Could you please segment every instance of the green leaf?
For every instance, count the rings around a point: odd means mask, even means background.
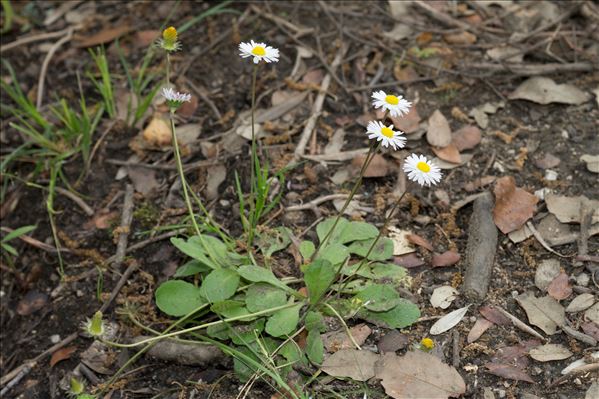
[[[324,318],[320,312],[312,311],[308,311],[306,315],[304,323],[307,330],[310,331],[315,330],[321,332],[326,331],[326,325],[324,322]]]
[[[332,232],[327,240],[327,243],[342,243],[341,238],[343,231],[350,223],[346,218],[340,218],[336,226],[334,231]],[[336,217],[332,217],[326,219],[318,224],[316,228],[317,233],[320,243],[322,243],[325,237],[329,233],[333,226],[336,219]]]
[[[305,360],[303,355],[303,351],[299,348],[297,342],[290,340],[284,344],[279,351],[279,354],[285,358],[287,362],[302,362]]]
[[[211,270],[211,268],[205,264],[195,259],[193,259],[178,268],[173,276],[174,278],[178,278],[190,276],[200,273],[203,273]]]
[[[265,318],[260,318],[252,323],[237,324],[231,327],[231,329],[229,332],[229,336],[233,342],[237,345],[247,345],[251,343],[256,341],[261,334],[264,329],[265,323]]]
[[[329,261],[333,265],[338,265],[344,262],[350,254],[348,248],[344,245],[337,243],[327,244],[323,249],[322,248],[319,252],[317,259],[321,259]]]
[[[261,363],[261,359],[260,361],[249,348],[243,347],[236,347],[235,349],[255,362],[246,361],[238,356],[233,356],[234,366],[234,372],[241,382],[245,382],[249,380],[258,370],[257,363]]]
[[[299,311],[303,304],[299,303],[292,307],[280,310],[274,313],[267,321],[265,329],[267,333],[274,337],[285,337],[291,335],[295,330],[299,321]]]
[[[378,326],[390,328],[404,328],[414,323],[420,316],[420,312],[417,306],[406,299],[400,298],[398,305],[394,308],[385,312],[372,312],[365,309],[361,309],[358,311],[357,316],[362,319],[370,322]]]
[[[26,234],[36,229],[37,225],[30,225],[26,226],[23,226],[16,229],[6,235],[1,241],[5,243],[13,239]]]
[[[391,258],[393,254],[393,241],[388,238],[380,238],[368,257],[368,260],[382,261]],[[365,257],[372,244],[375,239],[368,239],[370,240],[354,241],[349,247],[349,251],[352,253],[362,257]]]
[[[246,293],[245,301],[247,308],[250,312],[257,312],[268,309],[284,305],[286,303],[287,297],[285,291],[266,283],[257,283],[249,287]]]
[[[355,279],[346,284],[334,284],[331,288],[337,291],[343,288],[343,292],[341,293],[348,294],[356,294],[373,284],[372,280],[368,279]]]
[[[229,339],[229,328],[226,324],[222,323],[221,324],[211,325],[206,328],[206,334],[210,337],[218,339],[223,341]]]
[[[155,298],[158,308],[163,312],[171,316],[183,316],[196,309],[206,302],[202,296],[199,288],[190,283],[180,280],[171,280],[161,284],[155,292]]]
[[[191,240],[186,241],[180,238],[172,237],[171,242],[175,247],[188,256],[208,266],[213,269],[219,269],[220,265],[212,261],[205,253],[202,246],[195,242]]]
[[[311,330],[308,334],[305,348],[308,359],[314,363],[321,364],[324,358],[324,346],[321,337],[320,333],[316,330]]]
[[[281,226],[261,234],[257,243],[265,257],[269,258],[276,252],[285,249],[291,242],[290,236],[291,232],[287,227]]]
[[[311,304],[315,304],[322,296],[334,281],[336,272],[333,266],[328,260],[318,259],[304,269],[304,278],[306,286],[308,290],[310,302]]]
[[[348,224],[341,232],[340,237],[340,243],[346,243],[354,241],[371,239],[376,237],[380,231],[376,227],[371,224],[364,222],[353,221]]]
[[[11,245],[4,242],[1,242],[0,244],[2,249],[9,253],[10,254],[16,257],[18,254],[17,250],[12,246]]]
[[[253,265],[245,265],[247,266],[242,266],[237,269],[238,273],[246,280],[252,282],[262,282],[270,284],[281,288],[285,290],[292,290],[282,282],[269,270],[265,268]]]
[[[244,306],[244,302],[240,301],[232,300],[226,300],[213,303],[210,309],[215,313],[220,315],[225,318],[231,318],[250,314],[249,310]],[[251,318],[243,319],[245,321],[255,320],[255,317]]]
[[[210,257],[213,261],[219,265],[227,265],[230,261],[228,249],[226,245],[219,239],[213,236],[203,234],[201,237],[196,235],[189,238],[188,242],[192,243],[197,245],[204,250],[204,253]]]
[[[239,275],[233,269],[216,269],[206,276],[200,288],[202,295],[210,302],[215,302],[222,301],[229,298],[235,294],[240,280]]]
[[[299,246],[299,250],[304,260],[309,260],[314,253],[315,251],[315,245],[310,241],[302,241]]]
[[[375,312],[380,312],[387,311],[395,307],[399,302],[400,297],[396,290],[388,285],[378,284],[372,284],[357,294],[355,297],[361,300],[365,308]]]
[[[371,279],[375,277],[371,271],[368,262],[363,262],[358,262],[351,264],[344,265],[341,270],[341,274],[348,276],[359,276]]]
[[[387,283],[391,282],[396,286],[409,286],[411,283],[411,279],[406,268],[394,264],[386,263],[376,263],[371,266],[372,274],[372,278],[383,283]]]

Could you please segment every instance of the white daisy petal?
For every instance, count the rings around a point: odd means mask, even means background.
[[[262,60],[268,63],[273,62],[278,62],[279,58],[279,50],[263,43],[258,43],[251,40],[250,43],[245,43],[243,42],[239,44],[240,57],[245,58],[252,57],[253,62],[257,64]]]
[[[403,115],[408,113],[410,108],[412,104],[399,95],[388,94],[381,90],[372,94],[373,101],[373,105],[376,109],[381,108],[388,111],[392,117],[400,117]]]
[[[439,167],[428,160],[425,156],[421,155],[412,154],[405,159],[403,168],[409,179],[418,183],[423,186],[428,186],[435,185],[440,182],[442,175]]]
[[[162,94],[165,98],[169,107],[173,108],[177,108],[182,105],[183,102],[187,102],[191,101],[191,95],[188,93],[183,93],[177,92],[172,88],[168,87],[162,89]]]
[[[399,148],[403,148],[405,146],[406,138],[402,136],[403,132],[393,130],[392,126],[385,126],[382,122],[378,121],[370,121],[367,126],[367,133],[369,139],[375,139],[380,142],[383,147],[391,146],[395,151]]]

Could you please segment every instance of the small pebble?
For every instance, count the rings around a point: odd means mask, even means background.
[[[84,295],[83,291],[81,290],[77,290],[76,292],[76,296],[79,297],[83,297]]]
[[[577,284],[586,287],[589,283],[590,279],[589,275],[585,273],[582,273],[575,277]]]
[[[223,207],[229,207],[231,203],[230,202],[230,201],[223,199],[219,201],[219,204]]]
[[[54,344],[56,344],[61,341],[60,335],[56,334],[49,336],[51,342]]]
[[[547,169],[545,172],[545,180],[549,181],[553,181],[557,180],[558,174],[557,172],[550,169]]]
[[[564,139],[569,139],[569,134],[567,130],[562,130],[561,134]]]

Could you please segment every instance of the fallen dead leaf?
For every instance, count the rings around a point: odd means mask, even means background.
[[[92,47],[110,42],[131,31],[133,28],[127,24],[119,24],[117,27],[104,29],[99,32],[87,37],[83,37],[76,41],[75,44],[76,47],[83,48]]]
[[[312,84],[320,86],[321,83],[324,78],[324,71],[321,69],[313,69],[307,72],[306,72],[302,78],[302,82],[308,84]]]
[[[410,66],[402,67],[402,63],[399,61],[395,63],[393,70],[393,74],[395,79],[401,81],[408,81],[413,80],[419,78],[418,73],[414,69],[414,68]],[[416,107],[412,107],[413,110]]]
[[[556,84],[552,79],[536,76],[528,79],[521,84],[513,93],[509,95],[509,99],[518,99],[531,101],[540,104],[560,103],[565,104],[579,105],[591,99],[591,95],[579,89],[575,86],[568,84]]]
[[[391,172],[392,168],[390,163],[380,154],[376,154],[364,172],[363,176],[368,178],[383,177],[387,176]],[[360,169],[363,164],[366,154],[361,154],[353,158],[351,167],[355,171],[355,175],[357,175]]]
[[[432,294],[430,300],[431,305],[436,308],[447,309],[451,304],[457,297],[459,293],[456,289],[450,286],[442,286],[434,289]]]
[[[324,346],[328,352],[333,353],[345,349],[350,349],[354,348],[354,344],[344,329],[338,331],[332,331],[322,335],[322,339]],[[349,328],[350,333],[354,340],[358,345],[362,345],[366,340],[372,331],[366,324],[362,323]]]
[[[476,147],[481,141],[481,137],[482,137],[480,129],[472,125],[468,125],[461,128],[452,134],[452,142],[455,146],[458,151],[462,151]]]
[[[157,189],[161,185],[156,178],[156,170],[141,167],[133,166],[127,166],[127,173],[136,191],[143,194],[144,196],[148,196],[152,191]]]
[[[444,267],[451,266],[455,264],[460,260],[460,256],[456,251],[449,250],[441,254],[434,254],[431,261],[431,265],[434,267]]]
[[[545,259],[540,262],[535,273],[535,280],[534,278],[535,286],[542,291],[546,291],[550,284],[556,277],[560,275],[561,268],[559,260],[555,259]]]
[[[219,195],[219,186],[225,181],[227,174],[227,169],[223,164],[219,164],[210,167],[207,173],[207,178],[205,191],[206,197],[209,201],[216,199]]]
[[[599,155],[595,155],[585,154],[580,157],[580,160],[586,163],[586,166],[589,171],[595,173],[599,173]]]
[[[57,363],[63,360],[69,359],[73,353],[77,350],[77,347],[73,346],[69,347],[64,347],[54,352],[51,357],[50,362],[50,366],[51,368]]]
[[[572,294],[572,288],[568,280],[569,280],[568,276],[565,272],[561,272],[547,287],[547,293],[552,297],[559,301],[564,299],[568,297]]]
[[[438,158],[442,159],[442,160],[456,164],[461,164],[462,160],[460,153],[455,144],[451,143],[443,148],[436,147],[432,147],[432,150]]]
[[[110,212],[105,209],[99,211],[94,215],[92,219],[85,223],[83,227],[87,230],[94,228],[102,230],[110,227],[112,221],[117,219],[119,215],[119,211],[114,211]]]
[[[409,340],[407,336],[396,330],[391,330],[382,337],[378,342],[377,346],[379,350],[382,354],[395,352],[404,348],[408,345]]]
[[[496,61],[501,59],[505,62],[510,63],[521,63],[523,60],[524,54],[521,49],[508,45],[503,45],[489,49],[486,53],[491,59]]]
[[[409,239],[408,240],[408,235],[412,233],[406,230],[401,230],[392,226],[389,228],[389,232],[388,236],[393,242],[394,247],[393,251],[393,255],[396,256],[407,254],[415,251],[415,248],[413,248]]]
[[[418,235],[414,234],[407,234],[406,236],[407,240],[414,244],[424,248],[432,252],[433,248],[429,241],[422,237]]]
[[[445,161],[437,157],[432,158],[432,162],[436,164],[439,168],[443,170],[452,169],[463,165],[467,163],[473,158],[473,154],[469,153],[465,153],[461,154],[461,162],[459,163],[453,163]]]
[[[595,296],[590,293],[584,293],[575,297],[566,308],[566,312],[571,313],[579,312],[580,311],[585,310],[591,306],[595,303]]]
[[[497,180],[494,191],[496,201],[493,213],[493,219],[498,228],[505,234],[518,229],[523,226],[526,221],[532,217],[539,198],[516,186],[513,176],[506,176]]]
[[[544,169],[553,168],[559,165],[561,161],[559,158],[550,153],[546,153],[541,157],[537,158],[533,161],[535,165],[541,169]]]
[[[458,33],[452,33],[443,35],[444,41],[450,44],[474,44],[477,40],[477,36],[467,31],[463,31]]]
[[[451,142],[452,138],[451,134],[451,130],[448,122],[444,115],[438,110],[435,110],[428,120],[428,127],[426,136],[427,142],[431,145],[435,147],[444,147],[448,146]]]
[[[585,311],[584,316],[585,320],[589,320],[595,323],[599,324],[599,302],[596,303]]]
[[[392,353],[385,354],[376,365],[376,377],[382,379],[381,383],[385,390],[386,394],[396,399],[413,398],[434,398],[438,399],[452,397],[457,397],[465,393],[466,387],[465,382],[456,369],[442,362],[439,358],[421,351],[410,351],[400,358]]]
[[[461,308],[453,311],[444,316],[438,320],[431,326],[430,331],[430,335],[438,335],[443,333],[449,330],[455,326],[463,319],[471,305],[466,306]]]
[[[506,326],[511,325],[511,320],[507,317],[500,311],[491,305],[480,307],[479,313],[484,316],[488,320],[498,325]]]
[[[516,297],[516,300],[525,311],[530,323],[538,327],[548,335],[552,335],[557,332],[557,328],[565,323],[565,310],[556,300],[549,296],[538,298],[536,298],[532,292],[526,292]]]
[[[161,32],[157,30],[144,30],[136,32],[135,45],[139,47],[147,47],[155,42],[160,36]]]
[[[542,344],[539,340],[526,340],[517,345],[502,347],[497,350],[491,359],[491,363],[506,364],[517,368],[523,370],[529,365],[528,351]]]
[[[16,309],[17,314],[22,316],[26,316],[30,315],[44,307],[48,301],[48,295],[40,292],[33,290],[27,292],[23,298],[18,302]]]
[[[334,377],[348,377],[355,381],[366,381],[375,375],[375,364],[379,359],[379,355],[366,350],[348,349],[344,349],[336,352],[324,360],[320,370]]]
[[[583,329],[584,333],[591,336],[597,340],[599,340],[599,324],[598,324],[591,321],[580,324],[582,329]]]
[[[421,118],[418,113],[416,106],[412,106],[407,114],[399,118],[391,117],[391,119],[395,128],[407,134],[415,132],[420,129],[420,124]]]
[[[495,176],[486,175],[469,182],[464,185],[464,190],[468,191],[469,192],[475,191],[494,182],[495,182],[496,178]]]
[[[549,194],[544,198],[549,211],[556,216],[559,221],[563,223],[580,223],[580,208],[583,199],[589,200],[585,196],[572,197],[553,195],[555,194]],[[596,209],[592,216],[592,223],[599,223],[599,200],[590,200],[589,203],[589,209]]]
[[[563,360],[570,357],[574,354],[564,346],[560,344],[547,344],[531,349],[529,352],[530,357],[538,361],[545,362],[550,361]]]
[[[191,95],[191,100],[183,103],[177,110],[177,116],[182,118],[185,119],[189,119],[194,114],[198,107],[198,97],[194,95]],[[178,130],[177,128],[177,132],[178,134]]]
[[[395,256],[394,259],[394,263],[398,265],[402,266],[406,268],[414,268],[419,267],[425,264],[424,260],[420,258],[414,253],[410,253],[405,255]]]
[[[467,337],[467,341],[469,344],[474,342],[479,339],[482,334],[491,327],[494,323],[490,321],[483,317],[479,317],[469,332]]]
[[[144,130],[142,136],[145,141],[151,145],[159,147],[162,147],[171,145],[172,139],[172,133],[171,128],[169,122],[159,115],[155,115]]]
[[[531,383],[535,383],[532,379],[527,373],[516,367],[504,364],[490,363],[486,363],[485,366],[490,374],[505,378],[519,381],[523,381]]]

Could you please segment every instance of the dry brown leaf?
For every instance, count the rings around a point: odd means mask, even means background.
[[[403,267],[408,268],[415,268],[424,265],[424,261],[415,254],[414,253],[406,254],[394,257],[394,263]]]
[[[481,141],[481,132],[479,128],[472,125],[468,125],[461,128],[452,134],[452,142],[456,147],[458,151],[462,151],[476,147]]]
[[[135,36],[136,36],[135,41],[135,45],[139,47],[147,47],[155,42],[159,37],[161,33],[159,30],[143,30],[137,32]]]
[[[422,237],[418,235],[414,234],[407,234],[406,238],[411,242],[428,250],[432,252],[433,248],[429,241]]]
[[[441,254],[434,254],[431,261],[431,265],[434,267],[442,267],[451,266],[455,264],[460,260],[460,256],[457,252],[449,250]]]
[[[227,173],[227,168],[221,164],[216,165],[212,166],[208,169],[207,177],[206,186],[205,190],[206,198],[210,201],[218,198],[219,192],[218,187],[225,181]]]
[[[404,67],[401,66],[401,62],[396,62],[393,70],[393,74],[395,79],[401,81],[408,81],[416,79],[419,77],[418,73],[414,69],[414,68],[410,66]]]
[[[388,175],[391,171],[391,166],[389,162],[380,154],[376,154],[364,172],[364,177],[383,177]],[[363,164],[366,154],[362,154],[355,157],[352,161],[352,168],[355,172],[357,174]]]
[[[476,35],[466,31],[462,31],[464,32],[448,34],[443,35],[443,39],[450,44],[471,44],[476,43],[477,39]]]
[[[381,353],[390,353],[404,348],[408,345],[409,341],[408,337],[396,330],[391,330],[382,337],[377,344],[378,348]]]
[[[490,321],[483,317],[477,319],[474,325],[471,329],[467,337],[467,342],[472,343],[479,339],[482,334],[491,327],[494,323]]]
[[[412,106],[407,114],[399,118],[391,117],[391,119],[395,128],[407,134],[413,133],[419,129],[420,125],[421,118],[418,113],[416,106]]]
[[[534,164],[538,167],[542,169],[546,169],[555,167],[559,165],[561,161],[560,158],[557,157],[550,153],[545,153],[542,157],[538,157],[533,160]]]
[[[505,234],[518,229],[522,227],[528,219],[532,218],[538,198],[524,190],[515,186],[515,182],[513,176],[506,176],[497,180],[494,191],[496,201],[493,216],[494,221],[498,228]]]
[[[127,33],[133,29],[132,27],[127,24],[121,24],[116,27],[104,29],[97,33],[87,37],[80,38],[75,44],[76,47],[82,48],[91,47],[103,44],[110,42]]]
[[[435,147],[445,147],[450,144],[452,139],[451,130],[448,122],[444,115],[438,110],[435,110],[428,120],[428,127],[426,137],[429,144]]]
[[[497,376],[505,378],[519,381],[523,381],[531,383],[535,383],[532,379],[527,373],[516,367],[504,364],[488,363],[484,365],[489,371],[489,373]]]
[[[144,140],[148,143],[155,146],[161,147],[170,145],[172,140],[172,133],[170,125],[167,120],[166,120],[160,116],[154,116],[147,126],[144,130],[142,135]]]
[[[427,31],[419,34],[416,38],[416,43],[420,46],[426,45],[427,44],[431,42],[433,38],[433,34],[431,32],[427,32]]]
[[[486,176],[481,177],[474,180],[465,184],[463,189],[469,192],[475,191],[482,187],[483,187],[492,183],[496,180],[495,176],[486,175]]]
[[[51,368],[57,363],[63,360],[69,359],[73,353],[77,350],[77,347],[73,346],[69,347],[64,347],[54,352],[51,357],[50,362],[50,366]]]
[[[525,311],[530,323],[538,327],[548,335],[552,335],[556,333],[558,327],[564,325],[565,321],[565,310],[556,300],[549,296],[538,298],[536,298],[532,292],[526,292],[516,297],[516,300]]]
[[[188,102],[184,102],[177,110],[177,116],[182,118],[185,119],[189,119],[195,112],[198,106],[198,97],[194,95],[191,95],[191,100]]]
[[[511,325],[510,319],[506,317],[503,313],[498,310],[493,306],[488,305],[480,308],[478,312],[487,319],[495,324],[505,326]]]
[[[302,82],[307,84],[311,84],[319,86],[324,78],[324,71],[321,69],[313,69],[307,72],[306,72],[302,78]]]
[[[343,349],[350,349],[355,347],[345,330],[340,330],[327,333],[322,335],[323,344],[327,351],[333,353]],[[366,324],[362,323],[350,328],[349,330],[354,340],[358,345],[362,345],[366,340],[372,331]]]
[[[414,398],[440,398],[457,397],[465,393],[466,387],[465,382],[456,369],[444,363],[436,356],[419,351],[409,351],[405,356],[399,357],[392,353],[385,354],[376,365],[376,377],[382,379],[381,383],[388,395],[395,399]]]
[[[156,178],[156,170],[149,169],[141,167],[131,166],[127,166],[127,173],[132,182],[136,192],[142,193],[145,196],[147,196],[154,190],[158,188],[160,184]]]
[[[529,365],[529,360],[527,356],[530,349],[537,347],[542,343],[538,340],[532,339],[524,341],[517,345],[509,346],[499,348],[491,359],[491,362],[499,364],[506,364],[517,368],[523,370]]]
[[[85,223],[83,227],[88,230],[92,228],[100,229],[100,230],[109,228],[111,225],[111,221],[118,219],[119,212],[117,211],[108,212],[108,211],[104,209],[96,213],[91,220]]]
[[[545,198],[548,210],[557,217],[558,220],[562,223],[580,223],[581,207],[583,200],[589,200],[584,196],[570,197],[564,196],[560,196],[552,194],[548,194]],[[599,222],[599,200],[590,200],[588,204],[590,210],[595,209],[595,211],[592,216],[592,223],[595,223]]]
[[[531,349],[529,352],[530,357],[538,361],[545,362],[550,361],[563,360],[570,357],[574,354],[564,346],[560,344],[547,344]]]
[[[572,288],[568,280],[569,280],[568,276],[565,272],[561,272],[549,285],[547,288],[547,293],[552,297],[558,300],[562,300],[568,297],[572,294]]]
[[[584,332],[584,333],[591,336],[597,340],[599,340],[599,324],[598,324],[591,321],[580,324],[582,328]]]
[[[459,164],[462,162],[462,159],[459,151],[456,146],[452,143],[451,143],[445,147],[441,148],[436,147],[432,147],[432,151],[434,152],[437,157],[448,162]]]
[[[321,370],[330,375],[336,377],[347,377],[357,381],[365,381],[371,378],[375,375],[375,364],[380,356],[372,352],[366,350],[348,349],[344,349],[336,352],[324,360]]]
[[[23,316],[27,316],[41,309],[47,304],[48,300],[48,295],[33,290],[26,293],[24,297],[18,302],[16,309],[17,314]]]

